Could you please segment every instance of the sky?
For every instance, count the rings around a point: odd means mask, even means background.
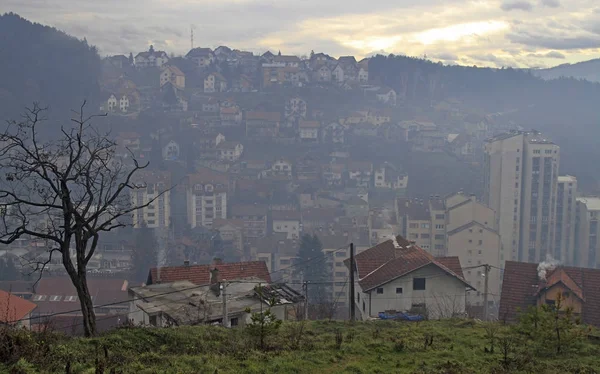
[[[333,56],[352,55],[362,58],[377,53],[389,53],[423,57],[449,64],[501,67],[546,67],[600,58],[600,0],[309,0],[1,0],[0,13],[13,12],[32,21],[53,26],[97,46],[101,55],[137,53],[148,49],[149,45],[173,55],[184,55],[191,48],[190,31],[194,28],[194,46],[215,48],[220,45],[261,53],[267,50],[284,54],[307,55],[312,51],[324,52]]]

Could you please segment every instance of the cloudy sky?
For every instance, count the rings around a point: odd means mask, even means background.
[[[362,57],[378,52],[423,56],[446,63],[485,66],[547,67],[569,62],[576,62],[600,57],[600,0],[294,0],[2,0],[0,12],[14,12],[33,21],[54,26],[98,46],[102,55],[143,51],[150,45],[176,55],[184,54],[190,49],[190,29],[193,24],[195,46],[215,47],[222,44],[255,52],[280,50],[284,54],[307,55],[312,50],[337,56],[350,54]]]

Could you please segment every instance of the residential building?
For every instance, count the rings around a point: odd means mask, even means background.
[[[426,152],[440,152],[445,150],[446,140],[446,134],[438,129],[438,126],[433,123],[427,122],[405,121],[400,124],[405,131],[405,141],[410,144],[412,150]]]
[[[133,211],[133,222],[134,228],[140,228],[145,225],[150,228],[167,228],[170,226],[171,214],[171,174],[169,171],[147,170],[143,170],[135,174],[135,182],[136,187],[130,191],[132,205],[138,207],[142,206],[144,207]]]
[[[465,314],[465,297],[467,291],[473,289],[463,277],[461,265],[458,257],[435,258],[426,251],[400,236],[397,236],[355,255],[356,307],[362,320],[378,317],[381,312],[396,311],[413,313],[423,315],[430,319],[448,318]],[[344,262],[349,269],[349,259]]]
[[[277,137],[279,133],[279,129],[281,118],[281,113],[277,112],[252,111],[246,113],[246,136],[250,138],[269,139]]]
[[[369,76],[367,68],[363,67],[360,67],[358,74],[358,78],[359,82],[363,83],[367,83],[369,79]],[[394,99],[394,106],[395,104],[395,97]],[[394,94],[395,96],[395,91]]]
[[[575,230],[576,222],[577,190],[577,179],[573,176],[558,176],[557,189],[556,212],[556,222],[553,257],[562,263],[572,265],[574,264],[574,245],[576,233]]]
[[[415,243],[419,247],[431,252],[433,248],[432,245],[432,229],[431,214],[429,208],[429,204],[421,200],[413,200],[406,198],[398,198],[396,202],[396,215],[400,230],[401,235],[410,241]]]
[[[373,171],[373,164],[369,162],[358,161],[348,162],[348,178],[349,182],[357,187],[362,188],[368,188],[372,185]]]
[[[229,161],[233,162],[238,160],[242,155],[244,147],[240,142],[230,141],[222,141],[217,145],[217,149],[219,152],[219,158],[222,160]]]
[[[54,331],[69,335],[83,335],[82,314],[81,315],[79,296],[69,276],[56,277],[43,276],[36,286],[31,301],[38,306],[31,313],[31,328],[38,330],[48,326]],[[96,277],[92,274],[87,275],[87,285],[97,319],[97,328],[100,333],[115,328],[124,322],[128,311],[128,301],[127,290],[130,283],[125,279],[101,277]]]
[[[301,225],[301,213],[297,211],[271,211],[272,227],[272,232],[277,233],[283,233],[286,235],[286,239],[299,239],[302,230]]]
[[[280,320],[295,319],[296,304],[300,303],[304,299],[302,295],[285,284],[271,284],[265,283],[259,290],[258,285],[262,279],[257,278],[233,279],[229,278],[225,280],[211,280],[211,284],[196,286],[188,281],[181,281],[169,283],[162,283],[130,288],[129,292],[131,297],[130,308],[130,318],[134,324],[159,327],[221,323],[228,327],[242,327],[252,322],[252,314],[268,309]],[[225,297],[227,301],[227,319],[223,324],[223,305]],[[215,271],[214,278],[221,276],[219,271]],[[200,300],[193,304],[190,299]]]
[[[227,81],[224,76],[217,72],[213,72],[206,76],[204,80],[204,92],[206,93],[223,92],[227,90]]]
[[[324,184],[330,187],[339,187],[343,185],[343,178],[346,167],[344,164],[331,162],[332,163],[321,164],[321,178]]]
[[[275,63],[279,63],[283,64],[287,67],[293,67],[298,68],[300,65],[301,61],[299,57],[292,55],[276,55],[278,56],[274,56],[273,61]]]
[[[185,57],[195,62],[198,67],[204,68],[208,67],[214,63],[215,59],[215,55],[213,51],[209,48],[202,48],[198,47],[192,49],[187,53]]]
[[[155,67],[161,67],[168,62],[169,58],[165,51],[155,51],[152,45],[147,52],[141,52],[136,55],[134,59],[134,63],[136,67],[140,68]]]
[[[391,106],[396,106],[397,100],[397,96],[396,91],[390,88],[385,87],[380,89],[376,92],[376,97],[379,102],[390,105]]]
[[[346,132],[349,126],[340,124],[337,122],[332,122],[324,127],[322,134],[324,144],[325,143],[344,144],[346,137]]]
[[[287,179],[291,179],[293,175],[293,167],[292,163],[288,160],[282,158],[277,160],[273,163],[265,176],[282,178]]]
[[[30,301],[24,299],[12,293],[0,289],[0,326],[5,325],[20,328],[30,329],[32,312],[37,308],[36,304]]]
[[[171,82],[175,86],[180,89],[185,89],[185,75],[178,67],[171,65],[167,65],[161,70],[159,79],[161,88],[168,82]]]
[[[600,240],[597,239],[600,237],[600,226],[598,223],[600,216],[600,197],[584,197],[577,198],[576,203],[576,213],[573,263],[575,266],[595,268],[600,268]]]
[[[238,126],[242,121],[242,112],[239,107],[235,106],[231,107],[220,107],[220,117],[222,126]]]
[[[519,314],[525,311],[531,306],[549,305],[556,307],[558,303],[558,297],[561,296],[561,311],[571,307],[574,318],[581,318],[581,323],[600,327],[600,316],[597,312],[600,301],[600,270],[586,268],[561,266],[557,267],[531,263],[507,261],[504,273],[500,305],[499,320],[506,322],[517,322]]]
[[[380,188],[396,190],[400,193],[404,193],[408,186],[408,174],[402,173],[400,169],[394,165],[388,162],[386,162],[379,167],[375,169],[374,174],[374,184],[375,188]]]
[[[559,156],[559,147],[547,139],[537,131],[527,132],[515,131],[497,136],[489,140],[485,145],[484,164],[484,203],[496,212],[497,225],[506,259],[534,262],[538,262],[554,252],[554,239]]]
[[[232,212],[231,216],[235,219],[242,220],[244,224],[244,228],[243,233],[245,238],[259,238],[267,235],[267,207],[262,205],[246,205],[238,204],[231,207]]]
[[[179,159],[181,152],[179,144],[174,140],[169,140],[162,148],[162,154],[163,160],[175,160]]]
[[[320,127],[320,123],[317,121],[310,121],[300,120],[298,125],[299,131],[300,141],[308,143],[317,143],[320,138],[319,133]]]
[[[228,178],[227,174],[218,173],[204,167],[196,173],[187,176],[186,187],[188,223],[192,228],[200,226],[211,228],[215,219],[226,219],[228,207],[227,202]]]
[[[218,231],[224,246],[230,246],[237,250],[240,254],[244,254],[244,243],[243,228],[244,224],[243,221],[234,219],[226,219],[214,218],[212,228]]]
[[[316,70],[313,75],[313,81],[320,82],[330,82],[332,78],[332,72],[330,68],[326,65],[320,65]]]

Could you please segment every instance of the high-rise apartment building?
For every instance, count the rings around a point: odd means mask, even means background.
[[[575,222],[576,212],[577,184],[577,180],[574,176],[558,176],[555,228],[555,233],[553,257],[564,264],[573,265],[574,261]]]
[[[145,226],[152,228],[167,228],[170,226],[171,214],[171,173],[167,171],[142,171],[135,175],[135,184],[140,188],[132,189],[130,193],[132,206],[147,206],[133,211],[133,222],[134,228],[139,228]]]
[[[600,242],[598,238],[600,234],[600,226],[598,223],[600,216],[600,198],[596,197],[579,197],[576,201],[576,208],[575,233],[573,263],[574,266],[583,267],[589,267],[596,268],[600,267]]]
[[[228,179],[227,175],[208,170],[203,169],[195,173],[187,176],[186,185],[187,207],[188,223],[192,228],[200,226],[211,228],[215,219],[227,219],[227,199]]]
[[[484,203],[496,212],[497,225],[501,240],[505,259],[533,262],[538,262],[545,259],[547,254],[553,254],[556,208],[559,158],[559,147],[536,131],[527,132],[515,131],[491,138],[485,146]]]

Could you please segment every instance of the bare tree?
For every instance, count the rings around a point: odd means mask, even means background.
[[[147,187],[135,179],[136,172],[146,168],[148,164],[140,165],[131,154],[130,162],[121,161],[116,154],[116,143],[91,124],[91,120],[97,116],[84,116],[85,101],[70,125],[61,127],[56,136],[44,140],[40,139],[39,130],[45,120],[45,109],[36,104],[25,112],[20,121],[8,121],[5,131],[0,134],[0,167],[3,174],[0,180],[0,243],[9,244],[22,236],[44,240],[47,245],[47,260],[36,263],[36,270],[40,272],[40,277],[53,255],[60,256],[61,261],[76,290],[80,301],[85,335],[92,336],[97,333],[95,313],[87,282],[87,266],[95,252],[100,234],[127,225],[133,212],[150,204],[165,191],[159,192],[156,197],[142,205],[134,206],[129,191]]]

